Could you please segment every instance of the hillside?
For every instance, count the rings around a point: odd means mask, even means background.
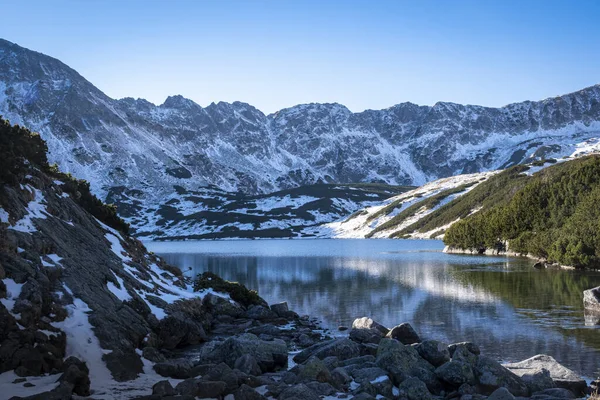
[[[50,163],[57,163],[59,168],[91,183],[90,191],[104,201],[114,202],[119,212],[131,226],[133,232],[153,236],[199,237],[219,228],[204,218],[174,218],[172,226],[148,227],[176,212],[184,216],[203,215],[207,202],[185,200],[196,192],[223,209],[238,192],[248,196],[263,195],[297,187],[324,184],[382,183],[393,186],[422,185],[440,178],[496,170],[545,158],[559,158],[573,153],[579,144],[600,139],[600,86],[594,86],[566,95],[539,101],[528,101],[495,108],[439,102],[430,107],[404,103],[387,108],[354,113],[339,104],[301,104],[267,115],[246,103],[215,103],[203,107],[181,96],[170,96],[159,106],[142,99],[111,99],[74,70],[58,60],[0,39],[0,113],[13,122],[37,131],[48,144]],[[238,216],[231,221],[222,221],[225,215],[215,216],[215,224],[258,224],[266,221]],[[300,229],[292,217],[283,230],[294,236],[315,220],[305,219]],[[338,212],[322,214],[317,203],[314,213],[321,213],[320,223],[333,222],[341,216]],[[168,201],[186,205],[185,213]]]
[[[581,268],[600,268],[600,212],[598,206],[600,199],[600,156],[594,155],[558,164],[544,169],[523,180],[517,179],[508,183],[506,190],[513,194],[503,198],[492,206],[460,221],[449,228],[444,237],[444,242],[450,247],[460,249],[472,249],[479,252],[487,250],[504,251],[508,250],[541,258],[553,263]]]

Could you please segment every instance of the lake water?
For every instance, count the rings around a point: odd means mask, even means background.
[[[600,285],[600,273],[533,269],[531,260],[518,258],[454,255],[442,253],[443,245],[441,241],[407,240],[263,240],[168,242],[147,242],[146,246],[191,277],[209,270],[228,280],[240,282],[253,289],[270,303],[287,301],[292,310],[319,318],[324,326],[336,334],[338,325],[350,326],[356,317],[368,316],[389,327],[409,321],[422,337],[446,342],[471,341],[480,345],[484,354],[506,361],[518,361],[541,353],[548,354],[580,374],[596,378],[600,373],[600,326],[584,319],[581,291]]]

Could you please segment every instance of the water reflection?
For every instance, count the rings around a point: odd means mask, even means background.
[[[434,241],[364,240],[314,240],[296,241],[252,241],[149,243],[148,247],[191,276],[210,270],[229,280],[238,281],[259,292],[268,302],[288,301],[290,307],[300,313],[319,317],[325,326],[335,330],[340,325],[350,325],[355,317],[369,315],[389,327],[408,320],[425,337],[451,342],[469,340],[478,343],[487,354],[510,361],[516,361],[541,353],[550,354],[570,367],[588,376],[597,376],[600,363],[600,332],[597,325],[586,325],[582,305],[582,290],[600,285],[600,274],[563,271],[539,271],[532,269],[528,260],[502,258],[447,255],[440,252],[442,244]]]

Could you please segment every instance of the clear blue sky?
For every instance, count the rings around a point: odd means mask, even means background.
[[[204,106],[217,101],[245,101],[268,113],[300,103],[315,102],[339,102],[355,111],[384,108],[406,101],[430,105],[440,101],[499,106],[516,101],[540,99],[566,93],[600,83],[600,1],[509,0],[371,1],[250,1],[108,1],[5,1],[2,6],[3,20],[0,29],[0,37],[58,58],[75,69],[111,97],[142,97],[160,105],[168,95],[181,94]]]

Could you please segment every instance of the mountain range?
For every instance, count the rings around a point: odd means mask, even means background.
[[[179,95],[168,97],[162,105],[155,105],[143,99],[112,99],[71,68],[54,58],[24,48],[5,40],[0,40],[0,115],[39,133],[48,143],[50,161],[59,165],[61,169],[90,182],[92,191],[102,199],[116,204],[120,212],[138,233],[142,230],[150,237],[164,236],[171,223],[168,207],[175,208],[185,217],[204,212],[217,197],[223,207],[244,197],[266,196],[270,193],[315,184],[381,183],[388,185],[421,185],[439,178],[499,169],[520,163],[572,154],[582,142],[600,137],[600,85],[594,86],[569,94],[536,102],[528,101],[495,108],[439,102],[432,106],[402,103],[383,110],[368,110],[356,114],[339,104],[303,104],[266,115],[249,104],[219,102],[203,107]],[[365,198],[322,219],[309,217],[305,225],[327,222],[346,216],[364,206]],[[181,238],[205,230],[206,218],[192,218],[176,229]],[[190,203],[187,199],[191,194],[201,200]],[[223,208],[227,214],[235,213],[235,207]]]

